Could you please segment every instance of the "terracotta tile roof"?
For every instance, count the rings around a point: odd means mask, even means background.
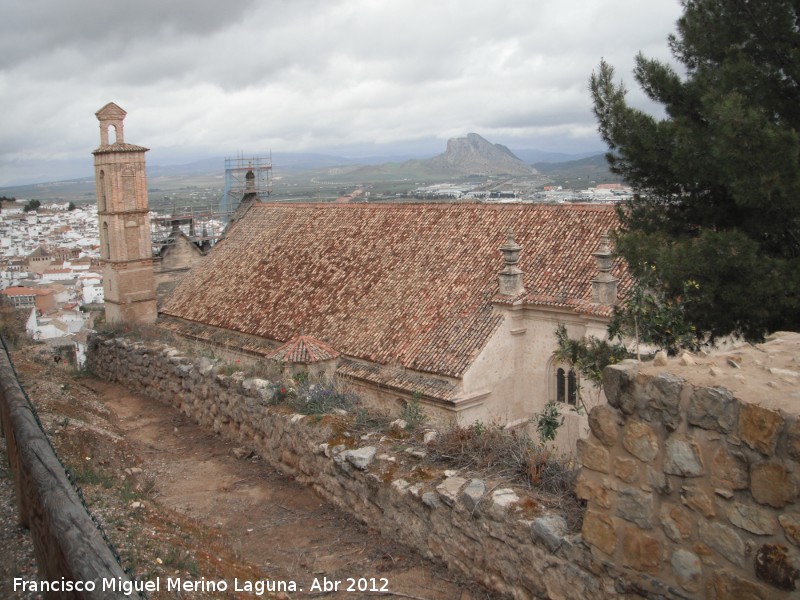
[[[335,359],[341,354],[328,345],[309,336],[300,335],[292,339],[266,356],[268,358],[285,363],[299,364],[310,364]]]
[[[438,379],[413,372],[409,372],[401,368],[382,367],[378,365],[353,361],[345,358],[337,368],[336,374],[358,380],[366,380],[381,388],[400,391],[410,394],[418,393],[429,398],[447,401],[456,399],[461,391],[461,386],[456,383]]]
[[[4,289],[0,293],[10,296],[45,296],[53,293],[52,289],[31,288],[15,286]]]
[[[92,152],[93,155],[118,152],[145,152],[149,150],[148,148],[132,144],[121,142],[100,146]]]
[[[408,369],[460,378],[502,320],[491,304],[498,290],[497,273],[504,265],[499,250],[510,230],[523,249],[518,266],[525,272],[526,300],[584,312],[603,311],[591,303],[591,280],[597,273],[593,252],[598,248],[600,235],[618,224],[611,206],[506,204],[265,204],[255,204],[224,240],[218,244],[200,267],[192,270],[175,289],[162,308],[162,314],[272,340],[285,341],[301,330],[346,355],[380,364],[397,363]],[[618,264],[614,273],[618,278],[625,273]]]

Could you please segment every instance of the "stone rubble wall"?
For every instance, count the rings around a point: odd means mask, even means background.
[[[521,490],[451,472],[433,473],[423,478],[395,475],[397,465],[415,460],[409,453],[381,448],[380,434],[365,436],[348,448],[323,419],[290,414],[270,404],[275,388],[269,381],[221,374],[207,358],[188,358],[176,349],[95,336],[90,339],[88,366],[96,375],[175,406],[197,422],[257,452],[271,465],[313,488],[320,495],[382,533],[510,598],[634,598],[781,599],[795,597],[800,565],[800,464],[800,334],[786,334],[760,347],[732,352],[714,359],[682,357],[681,361],[627,362],[608,368],[603,376],[608,404],[595,407],[589,414],[590,437],[578,443],[581,470],[576,491],[588,504],[581,535],[568,535],[565,518],[555,512],[523,510],[537,504]]]
[[[604,379],[608,405],[594,407],[589,416],[591,435],[579,443],[579,459],[583,467],[577,483],[578,496],[588,501],[582,532],[596,559],[645,574],[691,598],[726,598],[771,599],[796,598],[800,564],[800,504],[798,498],[800,478],[800,334],[779,334],[770,342],[712,358],[687,356],[647,367],[630,360],[606,369]]]
[[[320,495],[371,527],[430,558],[440,559],[450,567],[501,595],[517,599],[605,599],[641,596],[622,594],[622,589],[641,589],[641,581],[631,582],[612,565],[594,560],[579,535],[568,535],[565,518],[555,513],[539,512],[527,515],[520,507],[525,506],[526,492],[522,489],[498,486],[457,473],[438,474],[416,481],[394,477],[394,467],[403,461],[415,460],[408,453],[380,450],[378,437],[359,440],[361,447],[338,445],[324,419],[289,414],[269,405],[275,388],[266,380],[220,375],[207,358],[193,359],[174,349],[94,336],[90,340],[88,366],[94,374],[139,393],[175,406],[196,422],[256,451],[271,465],[311,487]],[[663,595],[649,594],[653,597],[679,598],[656,583],[646,589],[659,589]]]

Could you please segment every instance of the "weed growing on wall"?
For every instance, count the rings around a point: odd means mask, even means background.
[[[415,392],[411,400],[405,404],[401,418],[406,422],[406,429],[410,431],[415,431],[427,421],[427,416],[421,407],[420,400],[420,396],[419,392]]]
[[[301,414],[314,415],[330,414],[339,411],[350,411],[357,405],[358,399],[354,393],[338,385],[329,383],[321,383],[309,384],[307,381],[297,386],[296,394],[289,398],[288,405]]]

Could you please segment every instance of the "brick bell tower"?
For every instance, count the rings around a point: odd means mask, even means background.
[[[145,162],[146,148],[126,143],[124,139],[123,122],[127,113],[114,103],[108,103],[96,113],[100,126],[100,146],[93,151],[94,159],[102,265],[103,271],[106,321],[110,323],[123,322],[154,323],[157,317],[156,290],[153,266]]]

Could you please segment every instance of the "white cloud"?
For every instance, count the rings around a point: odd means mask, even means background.
[[[140,0],[134,4],[94,0],[32,0],[10,8],[0,26],[0,129],[0,185],[31,176],[49,162],[86,160],[86,173],[91,172],[91,151],[99,142],[94,112],[110,100],[127,109],[126,139],[153,149],[153,156],[301,150],[367,146],[462,135],[472,131],[513,147],[558,150],[602,147],[596,133],[586,81],[603,56],[629,81],[632,102],[647,105],[628,76],[638,50],[654,58],[669,59],[666,39],[681,11],[677,0],[612,0],[543,2],[508,0],[499,2],[404,0],[290,0],[219,2],[212,0]]]

